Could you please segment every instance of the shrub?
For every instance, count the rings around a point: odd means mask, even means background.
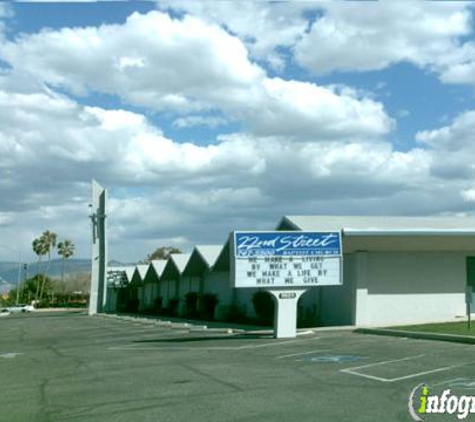
[[[172,316],[177,316],[178,311],[179,299],[177,298],[173,298],[169,300],[169,301],[167,309],[167,315]]]
[[[189,318],[196,318],[197,316],[198,302],[198,293],[194,292],[188,292],[185,296],[185,316]]]
[[[207,320],[214,320],[214,316],[216,307],[219,301],[217,295],[207,293],[200,297],[200,311],[201,317]]]
[[[139,308],[139,305],[140,303],[138,299],[132,299],[128,301],[127,311],[131,313],[137,313]]]
[[[233,305],[231,305],[224,319],[225,321],[226,322],[244,324],[248,323],[248,318],[247,318],[245,313],[239,306]]]
[[[269,325],[273,324],[275,308],[275,303],[270,293],[260,290],[254,294],[252,299],[254,310],[259,322],[263,324]]]
[[[40,300],[37,305],[36,307],[39,308],[49,308],[51,304],[50,300],[46,298],[45,298],[41,300]]]
[[[155,313],[159,313],[162,311],[163,305],[163,298],[160,296],[154,300],[153,311]]]

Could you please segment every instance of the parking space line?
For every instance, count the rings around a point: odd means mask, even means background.
[[[362,377],[388,383],[396,382],[418,377],[424,375],[432,374],[449,370],[462,367],[473,363],[473,361],[455,365],[437,368],[431,370],[410,374],[404,376],[393,378],[389,378],[379,377],[371,375],[358,372],[356,370],[362,369],[370,367],[379,366],[395,362],[405,361],[419,358],[425,355],[419,355],[417,356],[409,357],[400,359],[382,362],[375,363],[357,367],[347,368],[340,370],[340,372]]]
[[[349,369],[342,369],[344,370],[340,370],[340,372],[358,376],[382,382],[388,382],[389,380],[385,378],[375,376],[367,374],[363,374],[361,373],[355,372]]]
[[[346,369],[354,370],[366,368],[370,367],[379,366],[385,365],[390,363],[399,362],[416,359],[425,356],[425,354],[421,354],[421,355],[412,356],[404,358],[386,361],[379,362],[367,364],[366,365],[348,368]]]
[[[456,378],[448,380],[444,380],[440,382],[432,384],[430,385],[434,387],[441,385],[448,384],[452,383],[456,381],[464,380],[464,378],[459,378],[461,377],[457,378]]]
[[[432,370],[421,372],[400,377],[387,380],[389,381],[387,382],[393,382],[400,381],[417,377],[430,374],[444,371],[452,369],[457,367],[459,366],[448,366],[450,367],[445,367],[439,368]]]
[[[331,349],[316,349],[318,350],[314,350],[305,352],[289,354],[278,356],[277,355],[276,359],[282,359],[290,357],[305,355],[312,354],[312,353],[327,352],[333,350]]]
[[[340,372],[362,377],[383,382],[392,382],[391,379],[375,376],[358,372],[356,371],[358,370],[372,367],[381,366],[396,362],[400,362],[405,361],[417,359],[426,355],[422,354],[420,355],[412,356],[404,358],[391,360],[387,361],[373,363],[360,366],[341,369]]]

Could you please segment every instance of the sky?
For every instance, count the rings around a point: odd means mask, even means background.
[[[283,215],[370,215],[473,216],[475,203],[475,63],[474,8],[473,2],[385,1],[296,1],[291,2],[174,0],[154,2],[0,2],[0,260],[16,259],[19,250],[26,261],[35,259],[30,243],[45,230],[55,231],[60,239],[71,238],[76,245],[76,258],[90,258],[91,226],[88,218],[92,178],[108,189],[109,258],[125,262],[139,261],[158,246],[173,245],[187,252],[196,244],[222,244],[231,230],[247,229],[272,230]]]

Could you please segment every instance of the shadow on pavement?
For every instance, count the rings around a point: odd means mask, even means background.
[[[194,337],[186,337],[168,338],[137,340],[132,341],[132,343],[181,343],[202,341],[221,340],[232,340],[255,339],[274,339],[273,335],[241,334],[235,335],[208,336]]]

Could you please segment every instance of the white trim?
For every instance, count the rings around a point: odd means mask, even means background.
[[[468,236],[475,236],[475,231],[470,229],[466,230],[460,229],[439,229],[435,230],[431,229],[415,229],[417,230],[409,229],[388,230],[370,229],[347,229],[343,228],[342,232],[344,236]]]

